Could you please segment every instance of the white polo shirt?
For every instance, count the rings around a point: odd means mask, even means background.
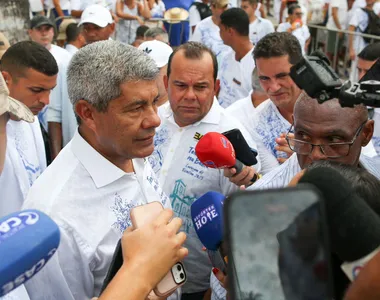
[[[73,45],[71,44],[66,44],[65,49],[67,51],[71,54],[74,55],[79,49]]]
[[[252,77],[252,73],[255,67],[255,63],[252,55],[253,47],[240,61],[236,61],[235,56],[235,52],[231,50],[223,59],[220,66],[218,73],[218,78],[220,81],[220,89],[218,97],[219,102],[222,107],[226,108],[232,104],[236,101],[242,98],[247,97],[252,89],[251,79]]]
[[[50,101],[46,115],[47,122],[56,122],[61,124],[62,132],[62,145],[63,147],[67,145],[73,137],[78,127],[76,118],[74,112],[73,106],[69,98],[67,84],[67,72],[68,64],[61,66],[58,74],[57,81],[57,85],[52,91],[50,97]]]
[[[6,127],[7,139],[6,158],[3,171],[0,176],[0,217],[20,210],[26,198],[30,188],[35,181],[42,173],[46,167],[46,163],[45,148],[40,125],[36,117],[34,123],[28,123],[24,121],[17,121],[9,120]]]
[[[225,45],[219,34],[220,30],[218,26],[212,21],[212,16],[211,16],[204,19],[197,24],[194,32],[190,40],[193,41],[199,42],[205,45],[211,49],[215,54],[217,56],[218,64],[222,62],[223,58],[231,49],[230,47]]]
[[[262,177],[261,179],[251,186],[247,188],[247,190],[266,189],[270,189],[286,187],[297,173],[301,171],[301,167],[299,165],[296,153],[295,153],[280,166],[271,172]],[[361,153],[359,161],[360,165],[373,175],[380,179],[380,162],[362,154]]]
[[[24,207],[38,209],[48,214],[60,227],[61,235],[60,245],[57,252],[39,274],[26,283],[26,287],[31,299],[45,299],[86,300],[98,295],[109,267],[117,243],[125,229],[131,225],[130,211],[133,207],[154,201],[160,201],[166,207],[170,207],[170,201],[161,189],[147,159],[133,159],[134,173],[126,173],[105,158],[83,139],[77,131],[71,142],[64,148],[53,162],[34,184],[30,191]]]
[[[302,49],[302,53],[305,54],[305,48],[306,42],[310,37],[310,33],[307,25],[303,24],[302,27],[299,28],[293,31],[292,30],[292,35],[294,35],[298,40],[300,44]],[[277,29],[277,32],[287,32],[287,30],[293,26],[289,23],[290,22],[280,23]]]
[[[257,44],[260,39],[261,39],[268,34],[274,32],[274,27],[272,22],[266,19],[260,17],[256,17],[258,18],[252,23],[250,23],[249,28],[249,36],[250,40],[253,44]]]
[[[155,135],[155,150],[149,159],[163,189],[170,199],[173,209],[178,217],[182,218],[183,222],[182,230],[187,234],[186,246],[189,250],[189,255],[184,261],[188,277],[188,281],[183,288],[183,293],[192,293],[208,290],[211,265],[207,253],[202,250],[202,245],[197,236],[192,223],[190,211],[190,207],[193,202],[205,193],[211,190],[227,195],[239,189],[239,187],[231,183],[223,174],[223,170],[207,168],[198,160],[194,149],[200,136],[212,131],[221,133],[236,128],[240,129],[250,146],[256,149],[256,143],[252,141],[242,125],[234,118],[228,115],[215,99],[209,112],[200,122],[184,127],[179,127],[175,122],[169,102],[159,107],[159,114],[162,122]],[[254,167],[257,171],[261,170],[260,160]]]
[[[279,137],[281,133],[287,133],[291,126],[291,125],[281,114],[278,109],[272,101],[269,99],[259,105],[256,109],[253,117],[252,118],[253,124],[252,128],[257,132],[267,149],[271,152],[273,156],[277,158],[281,157],[286,158],[286,153],[275,150],[276,144],[275,139]]]

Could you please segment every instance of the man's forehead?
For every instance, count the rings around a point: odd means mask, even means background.
[[[288,55],[284,55],[284,56],[273,57],[267,58],[260,58],[256,59],[256,65],[258,72],[259,75],[272,76],[274,76],[281,73],[289,73],[292,66],[289,61],[289,57]]]

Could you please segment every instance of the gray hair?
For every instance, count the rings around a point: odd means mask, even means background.
[[[156,38],[157,36],[161,36],[164,43],[169,43],[169,38],[168,33],[161,28],[159,27],[155,27],[147,30],[144,35],[145,38]]]
[[[121,94],[120,84],[133,81],[151,81],[157,78],[159,71],[153,59],[152,59],[143,52],[134,47],[110,40],[93,43],[81,48],[72,58],[67,71],[67,80],[69,97],[74,107],[79,100],[84,100],[90,103],[93,107],[102,112],[106,111],[111,100],[118,98]]]

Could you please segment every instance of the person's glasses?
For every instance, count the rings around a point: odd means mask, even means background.
[[[343,157],[348,155],[351,147],[353,145],[360,133],[367,121],[360,125],[360,126],[357,130],[355,135],[350,142],[344,142],[324,144],[314,144],[304,141],[293,138],[289,136],[292,131],[294,124],[292,124],[286,136],[286,139],[290,149],[300,155],[310,155],[312,152],[314,147],[319,147],[322,153],[328,158],[336,158]]]
[[[302,12],[298,12],[294,14],[297,16],[303,16],[303,13]]]

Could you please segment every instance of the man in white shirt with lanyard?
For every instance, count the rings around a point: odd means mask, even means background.
[[[170,200],[162,191],[146,157],[152,153],[155,128],[161,124],[157,112],[158,91],[156,81],[159,71],[154,61],[136,48],[113,41],[103,41],[86,46],[74,56],[67,72],[69,95],[79,123],[78,130],[70,143],[64,148],[31,189],[25,204],[24,208],[36,208],[46,213],[59,225],[61,232],[61,241],[57,253],[39,274],[28,282],[26,286],[31,299],[89,299],[98,295],[109,267],[116,245],[124,230],[131,225],[130,211],[133,207],[155,201],[160,201],[164,207],[170,207]]]
[[[245,11],[239,8],[231,8],[222,13],[221,17],[221,21],[219,26],[220,30],[220,35],[225,45],[226,45],[232,48],[225,56],[220,64],[220,68],[218,74],[218,78],[220,81],[220,90],[218,96],[219,103],[222,107],[226,108],[236,101],[247,96],[251,90],[251,74],[255,67],[253,56],[252,57],[253,45],[249,39],[249,21],[248,16]]]
[[[294,121],[292,127],[294,130],[294,137],[288,137],[290,147],[296,152],[282,165],[264,176],[256,183],[247,189],[266,189],[283,187],[287,186],[295,175],[314,161],[323,160],[331,160],[335,162],[363,167],[375,176],[380,179],[380,162],[361,154],[362,148],[366,146],[370,141],[372,137],[374,128],[374,121],[368,119],[368,112],[366,107],[362,105],[358,105],[353,108],[342,108],[337,99],[329,100],[321,104],[304,94],[300,98],[297,102],[294,109]]]
[[[257,8],[259,4],[257,0],[242,0],[241,3],[241,7],[248,15],[250,24],[249,27],[249,36],[250,40],[254,45],[258,43],[258,41],[266,35],[275,31],[274,27],[272,22],[266,19],[257,16]]]
[[[211,0],[210,5],[212,12],[212,16],[206,18],[197,24],[190,41],[200,42],[210,48],[215,54],[217,58],[219,65],[223,58],[230,50],[230,48],[224,44],[220,36],[219,31],[220,16],[224,11],[228,9],[229,4],[228,0]]]
[[[169,60],[167,76],[163,79],[169,95],[169,102],[160,107],[159,112],[162,122],[155,137],[155,148],[150,161],[164,191],[170,198],[174,212],[183,220],[183,229],[188,235],[186,246],[189,250],[189,257],[184,260],[188,276],[187,282],[183,288],[183,299],[203,299],[204,294],[209,287],[209,280],[211,269],[210,261],[207,255],[202,249],[202,245],[197,236],[193,227],[190,214],[190,206],[198,198],[210,190],[217,191],[227,195],[239,188],[223,176],[223,170],[206,168],[197,158],[194,149],[198,141],[204,134],[215,131],[221,133],[236,128],[240,129],[250,146],[257,149],[256,144],[249,136],[242,125],[234,118],[229,116],[219,104],[215,98],[215,94],[218,89],[219,82],[216,78],[217,66],[215,55],[210,49],[200,43],[190,42],[175,49]],[[249,181],[255,176],[254,172],[262,172],[261,158],[258,156],[258,163],[253,167],[245,167],[236,179]],[[265,150],[258,149],[259,155],[265,155]]]
[[[26,198],[30,188],[46,168],[45,148],[39,121],[36,116],[34,122],[29,123],[11,118],[7,124],[7,157],[3,172],[0,178],[0,189],[1,193],[0,210],[0,217],[16,211],[20,210]],[[16,98],[27,106],[36,115],[48,104],[50,91],[56,86],[58,67],[54,58],[48,50],[35,42],[27,41],[14,44],[6,51],[1,60],[1,72],[4,78],[11,97]]]

